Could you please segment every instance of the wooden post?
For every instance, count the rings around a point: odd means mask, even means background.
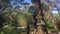
[[[30,30],[29,23],[27,20],[27,34],[30,34]]]

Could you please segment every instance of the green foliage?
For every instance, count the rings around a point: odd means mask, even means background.
[[[12,28],[8,27],[9,28],[6,28],[3,30],[4,34],[22,34],[20,33],[24,32],[24,30],[19,28],[19,29]]]
[[[51,22],[53,21],[51,21],[45,17],[46,24],[48,31],[53,32],[51,31],[55,31],[54,26],[52,25],[55,25]]]
[[[32,21],[32,17],[30,13],[26,12],[21,12],[13,10],[10,9],[7,13],[7,11],[1,14],[0,15],[0,19],[1,17],[2,16],[3,16],[4,19],[3,18],[2,20],[1,19],[0,22],[1,20],[2,22],[1,23],[3,22],[3,20],[5,21],[4,18],[5,19],[7,19],[6,22],[4,22],[6,25],[0,24],[3,25],[3,30],[0,31],[4,34],[21,34],[22,32],[26,33],[24,29],[22,28],[23,29],[19,28],[16,27],[20,27],[26,27],[26,26],[28,22],[31,26],[33,22]],[[8,25],[7,26],[7,27],[4,26]],[[15,27],[17,28],[12,28]],[[5,16],[6,16],[7,17],[5,17]],[[5,27],[5,28],[4,29],[4,27]]]
[[[4,14],[0,14],[0,31],[2,29],[7,20],[6,18],[7,18]]]
[[[28,22],[33,23],[31,22],[32,20],[31,21],[32,17],[29,13],[22,12],[24,13],[20,13],[18,16],[18,21],[19,21],[21,25],[25,26],[27,25],[27,22],[30,23]],[[24,25],[24,24],[25,24],[26,25]]]
[[[56,23],[55,23],[57,26],[59,32],[60,30],[60,20],[58,19],[55,20]]]
[[[18,10],[16,10],[11,8],[8,11],[6,10],[6,12],[3,12],[2,14],[0,14],[0,30],[1,30],[1,34],[25,34],[26,33],[26,29],[23,29],[23,28],[17,28],[17,27],[25,27],[26,28],[27,27],[27,23],[29,26],[30,27],[30,31],[32,31],[34,29],[34,25],[33,24],[35,23],[32,21],[32,16],[31,13],[28,13],[27,11],[23,11],[22,13],[21,10],[18,11]],[[54,26],[53,26],[54,24],[52,23],[52,21],[49,20],[45,16],[46,26],[47,26],[48,31],[55,31]],[[54,20],[56,18],[55,24],[57,25],[58,30],[60,31],[60,26],[59,25],[60,25],[60,20],[57,19],[57,17],[54,17]],[[47,7],[48,5],[42,4],[44,10],[45,9],[45,10],[49,8]],[[15,0],[16,3],[19,3],[19,0],[18,1],[17,0]],[[21,2],[24,2],[21,0]],[[5,7],[6,6],[7,7],[7,5],[4,6]],[[5,26],[7,26],[6,28]],[[3,8],[6,9],[6,8]],[[48,14],[48,13],[45,13]],[[13,28],[16,27],[16,28]],[[5,28],[4,27],[5,27]]]

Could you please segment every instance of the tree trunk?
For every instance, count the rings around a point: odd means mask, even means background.
[[[27,20],[26,27],[26,34],[30,34],[30,30],[29,23]]]
[[[41,1],[39,0],[40,2],[38,2],[39,10],[40,15],[41,19],[40,22],[41,20],[41,28],[43,29],[40,29],[44,32],[41,33],[46,34],[44,33],[48,34],[47,28],[46,27],[46,23],[44,17],[44,12],[41,4]]]
[[[29,25],[27,25],[27,34],[29,34]]]

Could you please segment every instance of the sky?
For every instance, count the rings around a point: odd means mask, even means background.
[[[26,0],[23,2],[26,2],[32,4],[31,1],[32,0]],[[13,3],[14,1],[9,2],[13,5]]]
[[[31,4],[31,0],[25,0],[25,2],[27,2]]]
[[[59,10],[55,7],[54,6],[52,13],[59,13],[57,11]]]

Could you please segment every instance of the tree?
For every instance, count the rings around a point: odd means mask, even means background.
[[[42,25],[39,27],[43,29],[40,29],[43,31],[40,31],[40,33],[45,34],[45,33],[48,34],[47,28],[46,27],[46,23],[44,17],[44,11],[42,10],[44,10],[42,6],[41,0],[36,1],[38,0],[32,0],[32,4],[33,3],[37,2],[39,9],[39,14],[41,18],[40,19],[41,24],[38,25]]]
[[[0,5],[0,12],[2,13],[6,8],[10,6],[10,1],[8,0],[1,0]]]

